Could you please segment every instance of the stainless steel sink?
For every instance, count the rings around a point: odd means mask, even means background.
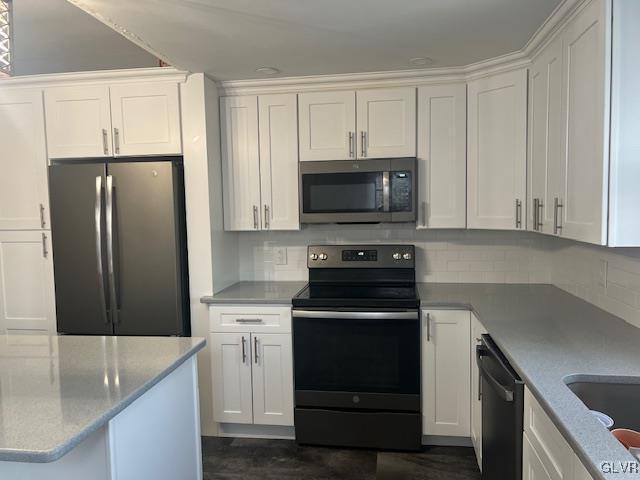
[[[632,383],[621,383],[602,381],[574,381],[566,383],[570,390],[590,409],[596,410],[608,414],[614,421],[614,428],[628,428],[640,431],[640,384]]]

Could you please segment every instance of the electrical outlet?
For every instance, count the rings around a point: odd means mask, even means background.
[[[598,285],[601,287],[606,288],[607,286],[607,280],[608,264],[607,260],[600,260],[600,265],[598,277]]]
[[[287,265],[287,251],[286,247],[277,247],[273,249],[275,264],[278,265]]]

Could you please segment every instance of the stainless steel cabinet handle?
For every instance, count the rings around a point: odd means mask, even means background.
[[[515,227],[519,229],[522,225],[521,210],[522,204],[521,200],[517,199],[516,198],[515,205]]]
[[[257,365],[258,363],[259,356],[258,349],[258,338],[254,336],[254,361]]]
[[[258,207],[254,205],[253,208],[253,213],[254,229],[258,230],[259,226]]]
[[[480,374],[479,365],[477,365],[478,371],[478,395],[477,400],[480,401],[482,397],[482,378]],[[481,340],[481,338],[476,338],[477,345],[478,344],[480,344]]]
[[[422,223],[424,227],[427,227],[427,203],[428,202],[424,201],[422,203]]]
[[[367,155],[367,132],[365,131],[361,131],[361,151],[362,157],[366,157]]]
[[[42,253],[44,258],[47,258],[48,256],[47,241],[47,235],[44,233],[42,233]]]
[[[348,132],[349,152],[349,157],[352,158],[354,157],[354,139],[355,133],[353,132]]]
[[[115,149],[115,153],[116,155],[120,154],[120,137],[119,130],[118,128],[114,128],[114,137]]]
[[[540,199],[538,199],[537,209],[536,218],[537,216],[537,221],[536,230],[541,231],[542,228],[544,223],[543,224],[544,205],[543,201]]]
[[[118,325],[118,308],[114,260],[114,250],[113,246],[114,238],[114,213],[113,190],[113,179],[112,175],[108,175],[106,179],[106,232],[107,254],[107,270],[109,282],[110,300],[111,320],[114,325]]]
[[[537,219],[539,199],[535,198],[533,200],[533,230],[537,232],[538,219]]]
[[[238,318],[234,320],[236,323],[247,324],[256,324],[263,323],[263,320],[260,318]]]
[[[265,229],[269,229],[270,227],[270,208],[266,203],[264,206],[264,215],[265,221],[264,225]]]
[[[563,208],[563,204],[560,201],[558,197],[557,196],[554,200],[554,234],[558,235],[560,234],[562,229],[562,225],[560,223],[560,218],[561,218],[559,210]]]
[[[431,338],[431,320],[430,313],[427,313],[427,319],[426,317],[427,323],[427,341],[430,342]]]
[[[242,357],[242,363],[244,364],[246,361],[246,352],[245,343],[246,341],[244,336],[242,336],[241,339]]]
[[[102,219],[102,176],[97,176],[95,183],[95,225],[96,247],[96,260],[98,283],[100,294],[100,304],[102,317],[105,324],[109,324],[106,302],[106,295],[104,283],[104,279],[102,253],[102,229],[101,225]]]
[[[41,203],[40,202],[39,207],[40,214],[41,228],[45,229],[44,228],[46,227],[45,214],[45,208],[43,204]]]
[[[109,154],[108,143],[107,130],[102,128],[103,151],[105,155],[108,155]]]

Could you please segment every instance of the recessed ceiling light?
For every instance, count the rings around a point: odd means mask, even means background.
[[[429,66],[433,64],[434,63],[433,59],[432,59],[428,57],[415,57],[417,58],[413,58],[409,59],[409,64],[412,66],[421,66],[419,67]]]
[[[260,67],[255,70],[256,72],[267,75],[274,75],[280,73],[280,70],[274,67]]]

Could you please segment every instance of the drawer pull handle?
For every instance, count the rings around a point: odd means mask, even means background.
[[[234,321],[236,321],[236,323],[250,323],[252,324],[263,323],[263,320],[260,318],[254,318],[256,319],[248,318],[238,318]]]

